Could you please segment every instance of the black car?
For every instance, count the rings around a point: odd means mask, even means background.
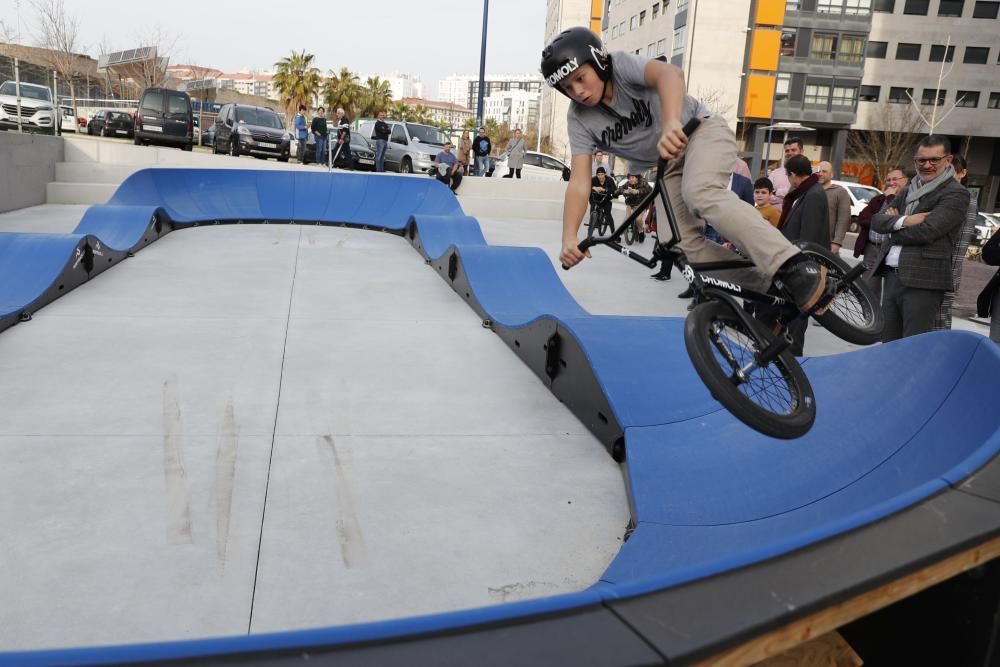
[[[122,111],[102,110],[93,114],[87,125],[87,131],[89,135],[98,135],[104,137],[116,137],[133,138],[134,134],[133,120],[130,113]]]
[[[354,169],[364,171],[375,171],[374,149],[368,141],[359,133],[353,131],[350,135],[351,139],[350,148],[353,159]],[[316,162],[315,149],[315,138],[311,133],[307,139],[304,160],[305,164]],[[337,151],[336,138],[336,131],[329,133],[330,158]],[[338,156],[335,166],[342,167],[346,162]]]
[[[220,110],[214,126],[213,153],[228,153],[233,156],[250,155],[262,159],[273,157],[282,162],[289,161],[291,134],[284,127],[281,117],[271,108],[237,104],[226,104]]]
[[[177,146],[186,151],[191,151],[194,143],[193,134],[193,115],[190,97],[186,92],[162,88],[148,88],[143,91],[135,118],[134,141],[135,145],[154,144]]]

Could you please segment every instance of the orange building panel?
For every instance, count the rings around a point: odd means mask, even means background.
[[[764,74],[750,74],[748,78],[744,108],[744,116],[751,118],[758,118],[765,119],[770,118],[773,107],[776,77]]]
[[[753,34],[750,61],[750,69],[771,72],[777,71],[779,56],[781,31],[769,29],[754,29]]]
[[[595,34],[600,35],[602,27],[603,0],[592,0],[591,21],[590,28]]]
[[[778,26],[783,26],[786,4],[786,0],[758,0],[755,19],[755,23],[759,25]]]

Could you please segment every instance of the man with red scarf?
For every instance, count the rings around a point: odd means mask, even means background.
[[[813,174],[810,161],[803,155],[796,155],[785,161],[785,169],[791,188],[785,196],[778,228],[789,241],[809,241],[830,248],[831,237],[828,219],[828,205],[826,193],[817,176]],[[805,334],[808,327],[806,319],[797,319],[787,326],[793,342],[789,349],[797,356],[803,356]],[[759,308],[756,316],[769,325],[777,315],[773,309]]]

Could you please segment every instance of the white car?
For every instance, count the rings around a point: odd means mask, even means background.
[[[973,234],[970,242],[975,245],[984,245],[990,238],[1000,227],[1000,215],[978,212]]]
[[[25,83],[21,83],[19,87],[20,98],[18,95],[18,87],[15,81],[5,81],[0,87],[0,129],[15,131],[18,127],[18,104],[20,104],[21,130],[29,132],[41,132],[55,135],[55,112],[51,92],[47,86]]]
[[[836,180],[832,180],[831,183],[842,187],[849,193],[851,201],[851,214],[853,222],[861,212],[873,198],[881,194],[881,191],[874,187],[853,182]]]
[[[566,164],[553,156],[537,152],[529,151],[525,154],[521,178],[531,180],[569,180],[570,169]],[[496,161],[493,175],[494,179],[506,176],[509,172],[507,157],[502,154],[500,158]]]
[[[78,132],[78,122],[71,106],[60,106],[61,120],[60,131],[64,133],[69,132]]]

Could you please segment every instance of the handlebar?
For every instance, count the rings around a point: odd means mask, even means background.
[[[654,187],[654,193],[660,188],[662,188],[661,182],[669,161],[661,157],[657,162],[656,177]],[[695,117],[690,119],[682,128],[685,137],[689,137],[695,132],[702,121],[700,118]],[[581,242],[578,246],[579,252],[584,252],[596,245],[603,243],[603,240],[590,237]],[[562,265],[563,270],[569,270],[570,266]]]

